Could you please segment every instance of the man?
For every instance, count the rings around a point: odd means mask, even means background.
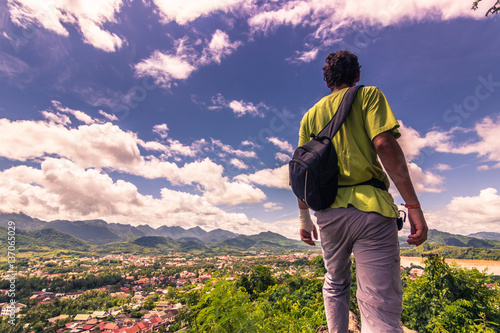
[[[421,245],[427,238],[427,225],[411,180],[403,152],[396,140],[400,135],[398,129],[399,125],[383,93],[376,87],[363,87],[358,92],[346,120],[332,141],[338,154],[340,173],[339,188],[335,202],[327,209],[316,212],[326,270],[323,294],[329,332],[348,332],[348,321],[350,290],[350,257],[353,252],[356,261],[357,295],[363,333],[403,332],[400,322],[402,307],[402,288],[400,273],[399,245],[397,235],[397,225],[398,209],[388,191],[369,185],[354,185],[373,179],[381,180],[389,188],[388,178],[378,160],[377,155],[406,203],[411,230],[407,242],[411,245]],[[332,93],[323,98],[306,113],[301,121],[299,147],[310,140],[310,134],[320,132],[336,112],[346,91],[360,81],[360,68],[357,56],[348,51],[339,51],[328,55],[324,69],[324,78]],[[302,240],[311,246],[319,234],[311,219],[308,207],[299,200],[300,235]]]

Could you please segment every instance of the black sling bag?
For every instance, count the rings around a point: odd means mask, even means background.
[[[359,185],[370,185],[384,190],[388,190],[383,182],[374,178],[364,182],[357,184],[342,186],[338,185],[339,174],[338,159],[332,140],[345,120],[358,91],[363,85],[352,87],[345,93],[338,110],[327,125],[321,131],[318,135],[311,134],[312,140],[297,148],[294,153],[292,159],[289,163],[289,179],[292,190],[296,196],[312,210],[317,211],[325,209],[331,206],[335,200],[337,193],[339,187],[343,187]]]

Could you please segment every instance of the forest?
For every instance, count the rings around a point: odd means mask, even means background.
[[[1,332],[23,332],[23,326],[29,323],[30,332],[55,332],[72,318],[66,319],[53,326],[47,325],[47,319],[63,314],[72,315],[121,306],[124,312],[136,318],[153,309],[158,301],[167,300],[173,303],[179,302],[185,305],[185,310],[181,311],[173,324],[159,329],[159,332],[176,332],[182,329],[186,332],[235,332],[293,332],[300,333],[315,332],[320,327],[326,325],[322,294],[322,278],[325,272],[321,255],[309,261],[300,260],[298,264],[305,264],[305,270],[300,265],[288,266],[278,262],[264,262],[254,265],[239,265],[231,269],[217,269],[213,266],[206,267],[212,272],[212,278],[201,284],[188,284],[178,289],[167,283],[162,285],[168,292],[164,294],[156,294],[157,286],[151,286],[146,289],[149,295],[140,309],[133,309],[126,305],[131,299],[119,299],[111,295],[112,290],[118,290],[126,281],[108,271],[107,275],[79,281],[66,281],[76,285],[65,288],[62,280],[49,281],[37,279],[20,281],[26,290],[43,287],[59,291],[82,287],[89,288],[101,285],[117,284],[111,290],[86,293],[75,300],[55,300],[50,304],[41,304],[24,309],[16,325],[8,325],[4,317]],[[447,264],[443,257],[435,255],[424,260],[425,269],[421,277],[410,276],[410,268],[400,270],[404,287],[404,305],[402,321],[405,326],[422,333],[431,332],[500,332],[500,289],[492,276],[474,269],[467,269]],[[356,299],[355,261],[352,266],[351,311],[359,317]],[[141,274],[155,276],[155,267],[144,267]],[[199,271],[203,267],[194,266],[193,271]],[[112,316],[105,320],[113,321]]]

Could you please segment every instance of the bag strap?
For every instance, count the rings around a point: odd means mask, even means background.
[[[387,191],[388,190],[384,182],[378,179],[374,178],[371,179],[367,181],[355,184],[349,185],[338,185],[339,189],[341,187],[350,187],[362,185],[370,185],[377,188]]]
[[[362,84],[358,86],[354,86],[349,88],[343,97],[340,105],[337,111],[329,122],[321,131],[317,136],[320,137],[326,136],[332,139],[336,134],[344,122],[350,110],[359,88],[364,87]]]
[[[329,122],[318,135],[318,137],[327,136],[332,140],[344,122],[352,106],[352,104],[356,96],[359,89],[365,86],[363,85],[356,86],[350,87],[343,97],[340,105],[337,111]],[[362,185],[370,185],[377,188],[388,191],[384,182],[375,178],[369,180],[361,183],[350,185],[340,185],[337,187],[348,187]]]

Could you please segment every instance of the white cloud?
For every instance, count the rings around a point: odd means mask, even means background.
[[[90,117],[90,116],[83,112],[78,110],[71,109],[67,107],[62,106],[62,104],[58,101],[52,100],[54,101],[51,101],[52,104],[58,111],[71,114],[78,120],[88,125],[96,123],[96,121]]]
[[[489,161],[497,163],[492,167],[496,168],[500,168],[500,140],[498,140],[498,134],[500,130],[500,115],[490,116],[484,118],[476,124],[474,129],[478,138],[475,142],[468,142],[463,144],[451,143],[445,146],[438,148],[438,151],[459,154],[476,154],[480,157],[484,157]],[[464,131],[468,130],[462,129]]]
[[[287,164],[275,169],[265,169],[258,171],[253,174],[241,174],[234,177],[235,180],[245,182],[252,183],[264,186],[285,189],[290,189],[289,182],[289,178],[288,165]]]
[[[164,124],[158,124],[153,127],[153,132],[157,134],[162,138],[167,138],[169,129],[167,125],[168,124],[162,123]]]
[[[278,148],[283,151],[292,154],[294,151],[293,146],[288,142],[286,140],[282,140],[275,137],[271,137],[266,139],[273,144]]]
[[[270,2],[260,7],[248,21],[253,32],[262,32],[267,33],[283,26],[305,26],[313,30],[308,39],[312,41],[313,46],[309,46],[307,51],[298,53],[295,61],[309,61],[313,59],[315,49],[328,47],[337,42],[347,32],[358,31],[362,32],[369,26],[378,28],[397,24],[406,21],[428,21],[449,20],[460,17],[471,17],[482,18],[484,14],[472,11],[471,6],[452,0],[444,0],[439,2],[428,0],[412,0],[404,2],[398,2],[387,0],[364,1],[360,0],[347,1],[337,0],[294,0],[296,1]],[[377,34],[368,34],[364,37],[374,39]]]
[[[263,204],[263,206],[266,212],[269,212],[283,209],[283,206],[279,203],[271,202],[267,202]]]
[[[136,76],[143,77],[151,76],[155,79],[155,83],[164,88],[170,88],[172,80],[182,80],[188,78],[191,73],[197,69],[194,66],[190,64],[188,60],[181,56],[166,54],[157,50],[147,59],[143,60],[134,66]]]
[[[48,0],[44,1],[30,0],[8,0],[8,6],[12,22],[19,26],[26,28],[32,24],[36,24],[57,34],[68,37],[69,33],[63,24],[70,24],[76,26],[80,31],[85,42],[97,48],[107,52],[113,52],[121,48],[126,41],[115,34],[103,29],[103,26],[112,23],[116,23],[115,14],[120,12],[122,4],[122,0],[88,0],[66,1]]]
[[[233,111],[236,116],[236,117],[240,117],[246,114],[249,114],[253,116],[258,116],[262,117],[263,115],[262,111],[256,106],[252,103],[241,100],[239,101],[233,100],[229,102],[228,107],[233,110]]]
[[[482,231],[496,231],[500,222],[500,212],[497,207],[500,207],[500,197],[496,188],[487,188],[480,191],[479,195],[475,196],[461,196],[453,197],[448,205],[443,210],[428,211],[424,211],[430,228],[438,229],[444,231],[461,234],[467,234]]]
[[[202,63],[206,63],[208,64],[214,62],[220,64],[222,58],[229,55],[235,51],[238,47],[242,45],[242,42],[240,41],[231,42],[228,35],[224,32],[220,30],[216,30],[212,37],[210,42],[207,47],[203,50],[203,54],[201,60]]]
[[[275,154],[276,161],[277,160],[284,163],[288,163],[291,159],[291,158],[288,154],[284,154],[284,153],[279,152]]]
[[[239,41],[231,42],[228,35],[220,30],[216,30],[212,37],[211,41],[206,40],[202,41],[198,39],[192,44],[187,36],[174,41],[175,48],[175,52],[164,52],[157,50],[148,58],[141,61],[134,66],[136,77],[146,77],[151,76],[159,86],[168,89],[175,81],[187,79],[192,73],[201,67],[214,63],[220,63],[223,58],[233,53],[242,43]],[[198,51],[196,46],[200,45],[204,45],[202,50]]]
[[[422,193],[424,192],[437,193],[444,191],[443,185],[444,183],[444,177],[435,174],[429,171],[423,171],[419,166],[414,163],[410,162],[408,165],[409,172],[414,186],[416,191]]]
[[[102,110],[97,111],[103,116],[110,121],[116,121],[119,119],[115,116],[117,115],[107,113]]]
[[[212,139],[212,144],[216,147],[220,148],[223,153],[221,156],[224,157],[226,153],[242,158],[256,158],[257,156],[255,152],[253,151],[245,151],[237,149],[235,149],[231,146],[226,144],[223,144],[220,140]]]
[[[287,60],[293,63],[299,63],[297,64],[304,63],[308,63],[316,59],[317,55],[318,55],[319,49],[318,47],[314,47],[313,49],[306,51],[296,51],[295,56],[293,57],[288,58]]]
[[[232,10],[246,7],[247,3],[249,4],[253,1],[245,0],[213,0],[209,1],[203,0],[185,0],[181,1],[171,0],[152,0],[158,8],[161,17],[164,23],[174,21],[181,25],[184,25],[195,20],[200,17],[209,15],[219,11],[226,13]]]
[[[110,123],[101,124],[83,125],[75,129],[67,128],[58,124],[36,121],[12,121],[5,119],[0,119],[0,156],[13,160],[24,161],[30,160],[34,161],[44,159],[48,156],[58,156],[71,161],[82,168],[109,169],[150,179],[164,178],[176,185],[196,185],[198,189],[206,200],[217,205],[236,205],[244,203],[257,203],[262,201],[267,197],[261,190],[244,182],[232,181],[223,176],[223,167],[206,158],[204,160],[187,163],[180,167],[175,163],[164,161],[154,156],[142,156],[138,146],[151,150],[161,150],[172,155],[177,148],[177,153],[188,154],[194,156],[198,150],[206,144],[203,140],[193,143],[192,148],[184,146],[177,142],[171,141],[172,146],[168,147],[156,142],[145,142],[138,138],[135,133],[122,131],[119,127]],[[256,153],[235,150],[217,140],[217,145],[237,156],[253,157]],[[180,147],[174,147],[176,142]]]
[[[63,219],[78,220],[83,218],[90,219],[104,219],[110,222],[136,225],[145,223],[153,227],[164,225],[177,225],[187,228],[199,225],[207,229],[223,228],[238,233],[255,233],[265,230],[265,225],[240,213],[228,213],[215,206],[201,196],[162,188],[160,198],[140,194],[134,184],[121,180],[113,181],[109,176],[93,168],[85,169],[65,159],[47,158],[41,165],[40,169],[26,166],[17,166],[0,172],[0,212],[21,212],[46,220]]]
[[[249,146],[253,148],[259,148],[261,147],[257,144],[248,140],[245,140],[241,142],[241,145],[244,146]]]
[[[230,163],[238,169],[248,169],[248,166],[242,161],[238,159],[234,158],[230,160]]]
[[[211,98],[212,105],[207,108],[210,110],[219,110],[224,108],[228,108],[232,110],[236,117],[241,117],[248,114],[254,117],[264,117],[264,112],[270,108],[261,102],[256,105],[251,102],[249,102],[242,100],[234,100],[228,101],[223,95],[219,93]]]
[[[66,125],[71,124],[71,121],[68,116],[60,113],[55,113],[47,111],[43,111],[41,112],[43,116],[43,117],[49,121],[49,122],[57,124]]]
[[[418,159],[423,149],[427,148],[434,149],[438,149],[441,151],[448,149],[451,136],[454,130],[446,132],[441,132],[437,130],[430,131],[425,134],[425,136],[421,136],[415,129],[404,125],[404,123],[400,121],[400,130],[401,136],[398,140],[407,160],[411,162],[416,159]]]
[[[440,171],[448,171],[452,169],[452,167],[451,166],[446,164],[441,163],[439,164],[435,167],[435,168]]]

